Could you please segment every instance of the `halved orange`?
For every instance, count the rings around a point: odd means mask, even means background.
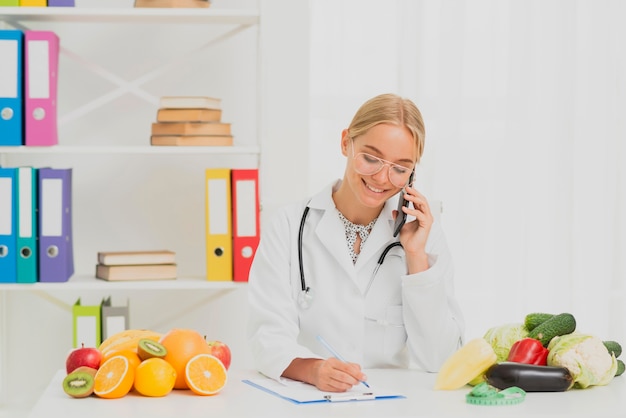
[[[135,369],[130,363],[127,357],[120,355],[115,355],[104,362],[97,371],[94,380],[94,392],[98,397],[110,399],[120,398],[129,393],[133,386],[134,381]]]
[[[185,380],[190,390],[199,395],[213,395],[221,391],[227,382],[227,372],[222,362],[216,357],[210,354],[202,353],[191,358],[186,365],[185,370]]]
[[[129,365],[132,369],[136,369],[136,368],[141,362],[141,360],[136,352],[130,349],[124,349],[122,350],[111,350],[104,354],[102,358],[101,365],[105,363],[109,359],[114,356],[119,355],[126,357],[129,361]]]

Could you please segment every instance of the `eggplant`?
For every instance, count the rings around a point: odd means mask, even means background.
[[[570,389],[574,383],[573,379],[568,369],[564,367],[552,366],[545,366],[504,361],[493,365],[485,371],[484,375],[486,382],[500,390],[515,386],[520,388],[527,392],[561,392]]]

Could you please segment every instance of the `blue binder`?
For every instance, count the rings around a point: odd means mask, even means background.
[[[16,146],[23,145],[23,50],[23,42],[24,36],[22,30],[0,30],[0,146]]]
[[[17,172],[17,241],[17,283],[33,283],[38,281],[38,258],[37,237],[38,233],[37,226],[37,169],[32,167],[18,167]]]
[[[16,177],[17,169],[13,168],[0,168],[0,283],[15,283],[17,274],[16,237]]]

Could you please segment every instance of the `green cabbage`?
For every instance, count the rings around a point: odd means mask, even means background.
[[[497,362],[501,362],[507,359],[510,349],[514,343],[528,336],[528,331],[523,323],[511,323],[490,328],[483,337],[491,345],[495,352],[497,357]]]
[[[572,376],[575,387],[584,388],[594,385],[605,385],[612,381],[617,370],[618,364],[614,355],[608,351],[600,338],[591,335],[578,333],[572,333],[561,336],[554,337],[550,342],[548,346],[549,351],[547,362],[549,366],[558,366],[567,368]]]

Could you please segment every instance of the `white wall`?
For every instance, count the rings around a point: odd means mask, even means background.
[[[579,321],[579,331],[626,342],[626,312],[624,307],[626,264],[624,260],[626,229],[623,216],[626,199],[626,174],[622,163],[626,156],[624,114],[626,110],[626,58],[620,46],[626,9],[622,2],[553,0],[549,1],[488,0],[444,2],[433,0],[376,2],[368,0],[321,0],[312,2],[310,189],[315,191],[343,172],[345,162],[338,151],[339,135],[363,100],[381,92],[392,91],[412,98],[422,110],[426,124],[426,148],[416,183],[430,199],[443,201],[443,223],[456,263],[456,290],[467,317],[467,337],[480,336],[491,326],[520,321],[531,311],[572,312]]]

